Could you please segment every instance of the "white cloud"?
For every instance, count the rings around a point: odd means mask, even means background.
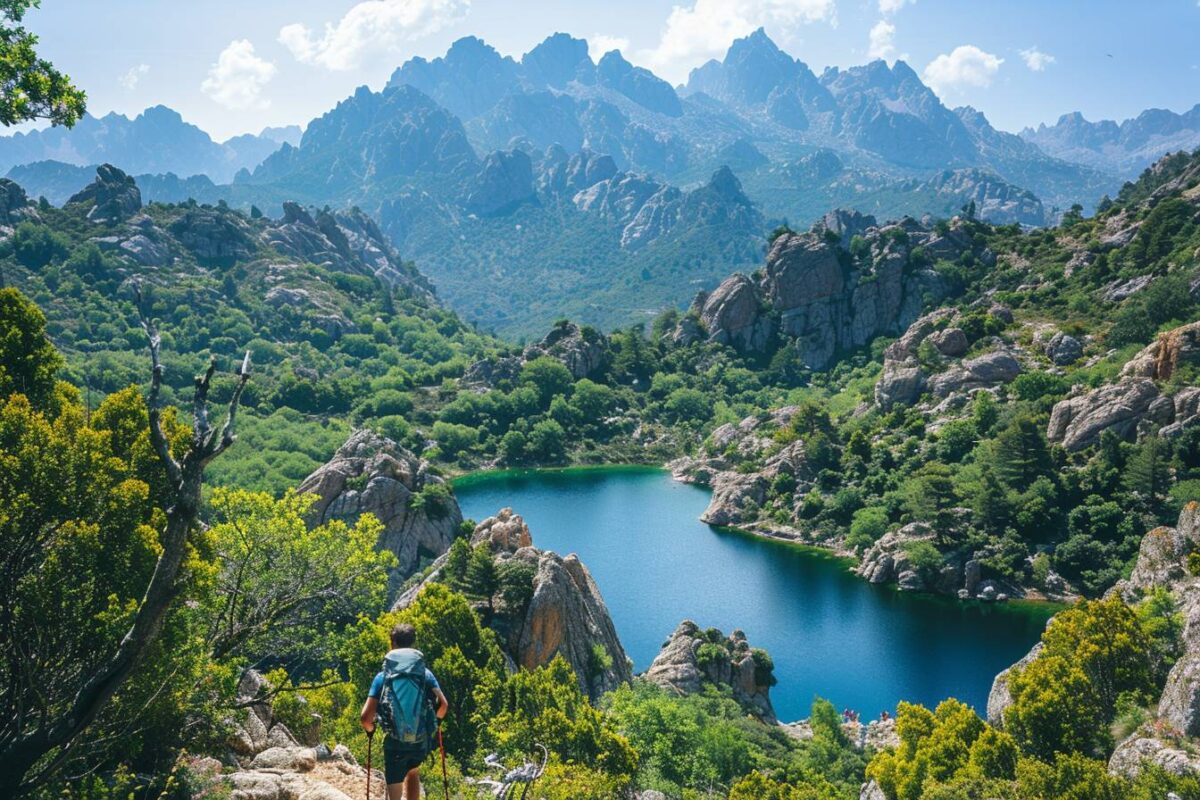
[[[722,55],[733,40],[764,26],[786,33],[797,25],[825,21],[836,25],[836,0],[694,0],[690,6],[675,5],[668,17],[658,46],[643,54],[644,60],[668,76],[685,77],[687,69],[705,59]]]
[[[924,71],[924,81],[939,95],[965,87],[988,87],[1004,60],[973,45],[960,45],[948,54],[941,54],[928,64]]]
[[[880,20],[870,29],[869,38],[868,56],[873,59],[891,59],[895,53],[895,48],[893,43],[895,32],[895,26],[886,20]]]
[[[1021,50],[1020,54],[1024,62],[1029,69],[1035,72],[1042,72],[1049,66],[1056,62],[1056,58],[1052,55],[1042,52],[1035,47]]]
[[[597,60],[605,54],[613,50],[618,50],[624,52],[628,51],[630,46],[630,39],[623,37],[606,35],[604,34],[596,34],[588,38],[589,54],[593,60]]]
[[[917,2],[915,0],[879,0],[878,3],[880,13],[886,15],[896,13],[906,5]]]
[[[261,96],[263,89],[275,76],[277,69],[275,65],[259,57],[250,41],[243,39],[232,41],[220,54],[216,63],[211,66],[207,77],[201,84],[202,91],[220,105],[235,110],[266,107],[271,102]]]
[[[139,83],[141,78],[149,72],[150,68],[148,64],[142,63],[133,67],[118,77],[118,84],[127,91],[133,91]]]
[[[401,44],[433,33],[465,17],[470,8],[470,0],[366,0],[355,4],[337,23],[328,23],[320,36],[301,23],[292,23],[281,28],[278,39],[299,61],[320,65],[332,70],[347,70],[356,68],[370,55],[395,52]]]

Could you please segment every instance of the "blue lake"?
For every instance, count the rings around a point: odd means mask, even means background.
[[[660,469],[614,469],[543,471],[476,476],[457,482],[454,488],[465,517],[481,520],[508,505],[527,520],[536,546],[562,553],[577,552],[597,581],[636,672],[646,669],[671,631],[685,618],[726,631],[741,627],[753,646],[767,648],[775,661],[778,684],[771,692],[776,711],[782,720],[805,718],[814,695],[830,699],[837,708],[851,707],[870,719],[904,699],[932,706],[946,697],[956,697],[983,712],[994,675],[1020,657],[1036,642],[1052,609],[1030,604],[984,605],[906,594],[868,584],[849,573],[845,563],[822,553],[737,532],[715,529],[697,520],[710,499],[706,489],[678,483]]]

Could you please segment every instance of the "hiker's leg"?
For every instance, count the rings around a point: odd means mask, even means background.
[[[387,784],[387,800],[403,800],[404,794],[404,787],[405,785],[402,781],[397,783],[391,783]]]
[[[418,800],[421,796],[421,786],[418,768],[414,768],[407,773],[404,781],[405,793],[405,800]]]

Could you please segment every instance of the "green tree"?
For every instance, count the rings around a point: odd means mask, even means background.
[[[48,61],[37,56],[38,37],[25,29],[21,24],[27,11],[39,5],[39,0],[3,0],[0,4],[0,83],[6,88],[0,95],[0,124],[8,126],[27,121],[41,119],[49,120],[53,125],[73,126],[85,112],[86,94],[71,83],[70,78],[60,72]]]
[[[996,474],[1005,485],[1013,489],[1022,490],[1038,478],[1050,474],[1052,467],[1048,448],[1042,427],[1030,416],[1017,416],[1000,433],[993,442],[993,461]]]
[[[6,399],[15,393],[20,393],[27,397],[35,409],[46,410],[55,390],[56,378],[63,363],[62,358],[45,335],[46,319],[40,309],[14,288],[0,289],[0,400]]]
[[[1128,491],[1137,493],[1152,507],[1160,506],[1167,494],[1171,485],[1170,459],[1171,455],[1169,444],[1159,436],[1146,436],[1136,446],[1126,462],[1126,467],[1122,477],[1123,486]]]
[[[703,422],[710,418],[712,414],[712,401],[710,396],[696,389],[684,387],[673,390],[667,397],[663,404],[663,410],[667,420],[678,423]]]
[[[208,643],[216,660],[238,655],[255,662],[260,659],[328,661],[335,652],[338,633],[362,614],[373,616],[384,611],[388,570],[397,566],[392,552],[375,548],[383,525],[372,515],[363,515],[353,527],[337,520],[310,527],[307,520],[315,495],[289,493],[277,501],[268,494],[217,488],[210,499],[214,514],[210,537],[220,563],[214,600],[208,608]]]
[[[936,462],[930,462],[917,473],[905,486],[905,505],[908,512],[914,520],[926,523],[934,533],[936,540],[943,544],[949,544],[956,526],[954,511],[957,501],[950,470],[946,465]]]
[[[566,433],[562,426],[556,421],[548,419],[537,423],[530,429],[526,451],[528,455],[541,462],[550,463],[559,461],[565,456]]]
[[[547,408],[554,396],[568,393],[573,383],[571,372],[559,361],[551,356],[541,356],[525,363],[522,367],[519,379],[522,384],[531,386],[536,390],[541,408]]]
[[[1056,753],[1093,753],[1103,745],[1105,736],[1101,699],[1085,672],[1077,665],[1058,655],[1043,655],[1009,677],[1008,685],[1013,702],[1004,712],[1005,730],[1011,733],[1025,751],[1043,760],[1052,760]]]

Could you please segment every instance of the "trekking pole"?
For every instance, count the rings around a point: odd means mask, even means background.
[[[366,788],[367,800],[371,800],[371,792],[370,788],[372,768],[372,748],[374,729],[372,728],[367,734],[368,741],[367,762],[367,773]]]
[[[446,758],[446,754],[443,739],[440,721],[437,727],[438,742],[440,753],[441,765],[443,776],[443,782],[445,798],[449,800],[448,781]]]

